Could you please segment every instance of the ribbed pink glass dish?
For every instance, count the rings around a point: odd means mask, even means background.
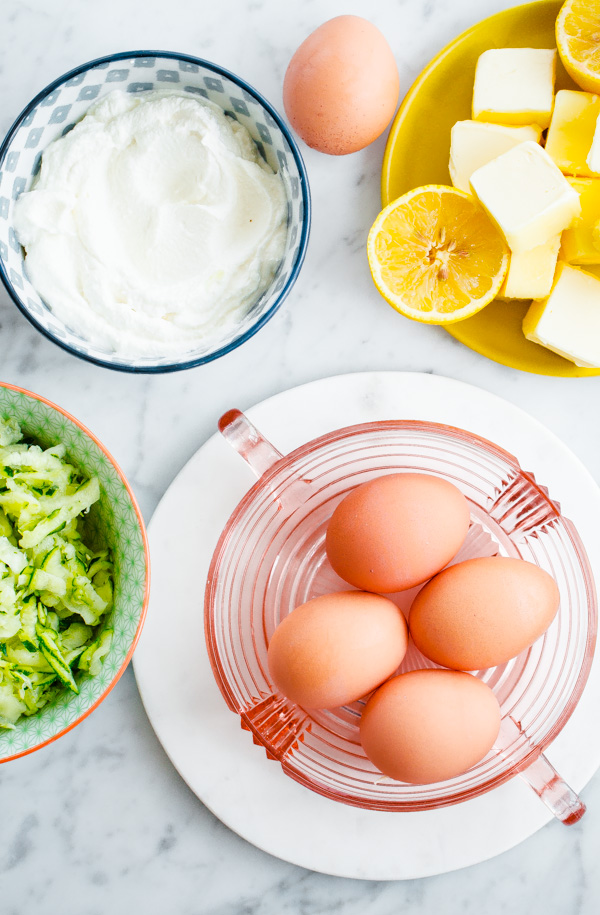
[[[280,762],[285,773],[307,787],[339,802],[386,811],[413,811],[453,804],[481,795],[520,773],[563,823],[577,822],[586,807],[555,771],[543,753],[570,717],[585,685],[595,646],[597,610],[594,582],[585,550],[573,524],[561,515],[560,506],[510,454],[489,442],[463,430],[427,422],[387,421],[348,427],[316,439],[283,458],[239,411],[229,411],[220,422],[221,432],[260,477],[236,508],[223,531],[211,563],[205,597],[206,642],[215,677],[227,704],[271,758]],[[476,673],[493,689],[502,707],[502,725],[498,743],[483,761],[459,777],[437,784],[409,785],[383,777],[366,758],[359,741],[358,726],[363,700],[333,711],[307,711],[286,700],[271,683],[266,660],[269,640],[279,621],[301,603],[320,594],[351,588],[335,575],[326,558],[324,544],[327,523],[337,504],[352,488],[379,475],[401,471],[433,473],[457,485],[471,503],[471,528],[456,561],[477,556],[501,554],[534,562],[552,574],[561,590],[561,609],[547,633],[528,650],[504,665]],[[411,643],[400,671],[437,666],[422,656]],[[418,589],[391,596],[406,611]]]

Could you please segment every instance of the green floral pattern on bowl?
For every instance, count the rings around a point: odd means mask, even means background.
[[[7,387],[0,383],[0,417],[18,420],[26,439],[46,447],[60,442],[66,445],[69,457],[88,476],[96,476],[100,484],[101,499],[91,509],[86,521],[86,542],[93,546],[107,545],[112,549],[115,566],[114,607],[108,622],[114,630],[111,647],[98,676],[78,675],[79,696],[66,689],[54,700],[34,715],[20,719],[14,730],[0,731],[0,762],[31,751],[56,738],[82,720],[107,694],[127,665],[143,624],[147,601],[149,566],[145,532],[141,516],[124,478],[108,454],[74,420],[57,408],[29,393]]]

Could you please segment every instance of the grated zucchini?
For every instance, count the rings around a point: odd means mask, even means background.
[[[113,631],[105,627],[113,600],[113,563],[109,550],[91,551],[82,540],[79,520],[100,497],[99,483],[96,478],[86,479],[67,459],[64,444],[45,449],[23,442],[20,428],[14,420],[0,418],[0,729],[13,728],[21,715],[31,715],[44,706],[62,686],[79,693],[74,670],[97,674],[110,647]]]

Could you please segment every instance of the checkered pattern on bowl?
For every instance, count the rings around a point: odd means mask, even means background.
[[[57,80],[35,98],[20,116],[0,148],[0,275],[15,302],[36,327],[60,345],[86,359],[109,367],[135,371],[168,371],[200,364],[223,354],[243,342],[271,317],[291,287],[301,266],[307,243],[310,218],[310,200],[304,164],[293,140],[275,110],[250,87],[233,75],[205,61],[168,53],[129,52],[91,62]],[[21,193],[28,190],[39,168],[43,150],[53,141],[68,132],[94,102],[115,89],[136,93],[169,88],[214,102],[247,128],[263,157],[274,170],[280,173],[286,190],[288,213],[287,239],[283,261],[270,286],[237,326],[209,350],[197,349],[179,356],[123,358],[83,337],[76,328],[66,326],[41,299],[27,278],[24,255],[12,225],[14,203]]]

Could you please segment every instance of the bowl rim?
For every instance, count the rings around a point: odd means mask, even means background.
[[[563,514],[560,504],[536,478],[534,473],[523,469],[518,458],[506,449],[481,435],[454,425],[426,420],[402,419],[387,419],[351,424],[320,435],[281,455],[245,492],[229,516],[220,534],[211,558],[204,594],[204,634],[207,653],[215,682],[229,710],[240,718],[242,727],[253,734],[254,742],[265,750],[269,759],[277,759],[286,775],[315,793],[350,806],[390,813],[414,812],[451,806],[482,795],[498,787],[526,769],[542,756],[565,726],[576,709],[588,680],[596,648],[598,629],[598,596],[586,548],[573,522]],[[421,429],[462,440],[497,456],[513,466],[554,510],[561,519],[580,563],[586,591],[588,628],[582,660],[569,696],[556,720],[543,739],[530,746],[521,758],[493,778],[471,788],[463,788],[441,799],[427,799],[417,802],[360,800],[345,788],[337,791],[316,781],[287,764],[286,753],[278,753],[244,710],[240,708],[225,672],[217,644],[214,610],[215,596],[223,559],[237,525],[253,501],[267,490],[275,478],[289,471],[295,464],[319,449],[374,432]],[[274,687],[273,695],[282,696]]]
[[[144,520],[136,498],[124,473],[110,452],[88,428],[71,414],[44,397],[19,386],[0,381],[0,387],[18,393],[23,394],[52,408],[74,424],[87,436],[91,439],[108,459],[122,481],[126,489],[137,518],[144,550],[145,562],[145,579],[141,613],[132,643],[121,666],[105,689],[93,703],[80,714],[75,720],[52,736],[35,745],[8,756],[0,757],[0,764],[5,763],[30,754],[50,744],[73,729],[91,714],[110,693],[125,671],[134,653],[145,621],[150,593],[150,550]]]
[[[74,77],[102,64],[129,59],[156,57],[195,64],[227,78],[253,97],[270,114],[288,143],[299,173],[304,212],[297,257],[286,283],[271,306],[250,328],[227,344],[208,354],[179,363],[137,366],[125,363],[114,363],[79,351],[55,336],[37,320],[25,306],[18,295],[5,267],[4,261],[0,256],[0,278],[13,302],[32,325],[49,340],[70,354],[90,363],[109,369],[135,374],[164,374],[188,369],[208,363],[229,353],[251,338],[270,320],[286,299],[300,272],[305,258],[310,231],[312,208],[307,170],[295,139],[282,117],[266,98],[247,82],[225,68],[199,57],[172,51],[146,50],[118,52],[90,60],[68,71],[50,83],[35,96],[18,115],[0,144],[0,169],[15,134],[28,114],[50,93]]]

